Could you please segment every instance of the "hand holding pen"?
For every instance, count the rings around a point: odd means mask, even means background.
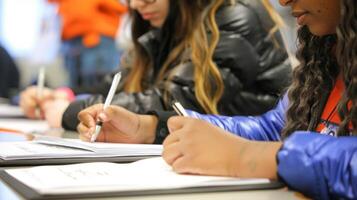
[[[115,75],[112,82],[110,89],[107,96],[103,107],[103,112],[111,103],[113,98],[116,91],[116,90],[121,78],[121,74],[120,72],[116,74]],[[90,141],[93,142],[95,142],[97,138],[100,133],[103,122],[99,120],[97,120],[96,126],[93,134]]]

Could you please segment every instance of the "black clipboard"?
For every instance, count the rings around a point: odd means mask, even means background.
[[[72,193],[48,195],[44,195],[39,193],[35,190],[19,181],[15,178],[10,175],[4,170],[0,170],[0,177],[3,181],[20,195],[26,199],[33,200],[58,199],[69,199],[92,198],[117,197],[141,196],[146,195],[157,195],[174,194],[197,193],[221,192],[234,191],[258,190],[271,189],[278,189],[284,187],[283,183],[276,181],[271,181],[267,183],[252,184],[231,186],[207,186],[193,187],[174,189],[160,189],[148,190],[126,191],[97,192],[89,193],[78,193],[74,194]]]

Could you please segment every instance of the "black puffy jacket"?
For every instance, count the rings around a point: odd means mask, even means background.
[[[261,114],[273,107],[282,91],[287,87],[290,81],[291,67],[279,33],[269,34],[269,32],[275,25],[268,13],[261,3],[261,0],[237,0],[237,3],[233,5],[225,5],[220,8],[216,15],[216,19],[220,32],[220,38],[214,56],[214,60],[221,72],[224,83],[224,93],[219,103],[218,107],[220,114],[227,115],[256,115]],[[112,104],[122,106],[134,112],[143,114],[151,110],[172,110],[172,108],[164,103],[163,96],[163,84],[168,88],[169,97],[178,101],[186,108],[201,112],[205,112],[195,99],[193,67],[191,62],[188,60],[175,67],[175,74],[173,78],[169,80],[165,79],[157,86],[153,85],[144,91],[139,93],[126,93],[119,90],[113,100]],[[63,116],[62,124],[65,129],[75,129],[78,123],[77,116],[79,111],[91,105],[103,102],[103,96],[108,92],[111,80],[111,78],[107,78],[102,85],[98,87],[99,91],[90,91],[102,94],[92,96],[88,99],[74,102],[68,107]],[[153,54],[158,46],[157,38],[155,32],[151,31],[142,36],[139,41],[149,53]],[[155,78],[152,74],[147,77],[149,84],[154,82]]]
[[[0,47],[0,97],[9,98],[16,92],[18,92],[20,81],[20,75],[17,67],[14,61],[6,50],[1,46]]]

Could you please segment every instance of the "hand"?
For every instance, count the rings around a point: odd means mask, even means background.
[[[33,86],[29,87],[25,90],[21,92],[20,97],[20,106],[24,112],[26,116],[32,119],[34,119],[39,118],[44,119],[43,107],[43,103],[52,98],[54,94],[54,91],[48,88],[44,88],[43,93],[41,98],[40,100],[37,96],[37,88],[36,86]],[[40,109],[41,112],[41,116],[36,116],[36,112],[35,114],[36,109]]]
[[[103,104],[97,104],[86,109],[80,112],[78,116],[80,123],[77,128],[77,129],[80,134],[80,138],[85,141],[90,141],[91,137],[94,132],[96,123],[96,119],[100,119],[103,123],[100,133],[96,141],[104,142],[137,143],[153,143],[155,136],[155,132],[157,124],[157,120],[155,116],[147,115],[139,115],[129,111],[121,107],[117,106],[110,106],[103,112]]]
[[[61,128],[62,121],[62,117],[65,111],[70,103],[70,101],[65,99],[66,98],[58,98],[58,99],[47,101],[45,102],[43,107],[44,115],[46,120],[52,128]]]
[[[163,157],[168,164],[172,165],[174,170],[180,173],[202,174],[211,175],[234,176],[236,172],[233,160],[237,159],[240,146],[246,146],[246,140],[236,137],[213,125],[203,121],[191,118],[179,117],[173,117],[168,120],[168,125],[170,132],[169,136],[165,140],[163,144],[164,146]]]
[[[250,141],[227,132],[222,129],[207,122],[191,118],[183,117],[171,117],[168,122],[170,134],[163,143],[164,146],[163,157],[166,162],[171,165],[176,172],[181,173],[241,177],[249,177],[276,178],[276,162],[275,156],[281,144]]]

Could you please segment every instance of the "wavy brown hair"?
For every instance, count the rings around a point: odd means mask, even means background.
[[[311,121],[319,119],[321,114],[320,109],[326,103],[321,101],[321,97],[328,96],[340,72],[343,78],[346,89],[338,105],[338,112],[341,119],[341,123],[337,134],[338,136],[357,135],[357,65],[357,41],[356,37],[357,33],[357,0],[341,0],[341,13],[340,22],[335,35],[329,35],[320,37],[312,35],[306,26],[300,28],[298,35],[300,45],[297,56],[301,63],[294,71],[293,76],[293,81],[288,93],[290,104],[286,116],[287,122],[282,132],[283,139],[297,130],[314,130],[315,126],[311,126]],[[352,134],[348,127],[352,123]]]
[[[166,34],[170,34],[170,36],[166,35],[169,41],[164,41],[160,48],[165,50],[163,57],[167,59],[160,64],[161,68],[156,79],[156,85],[164,79],[164,75],[169,72],[169,79],[174,74],[175,70],[170,67],[185,61],[183,57],[189,48],[189,57],[194,67],[195,96],[200,105],[206,113],[218,114],[217,105],[223,93],[224,87],[223,81],[219,71],[213,60],[213,55],[219,39],[219,30],[217,26],[215,15],[220,6],[225,3],[231,4],[235,4],[237,0],[170,0],[170,8],[169,15],[162,28]],[[153,62],[148,54],[138,41],[140,37],[151,29],[150,24],[146,21],[134,10],[130,10],[133,21],[132,30],[132,35],[134,46],[134,57],[131,70],[126,80],[124,87],[124,91],[129,92],[139,92],[148,88],[145,84],[145,80],[146,76],[153,67]],[[278,16],[271,8],[267,0],[262,0],[274,21]],[[211,33],[208,39],[207,32]]]
[[[190,49],[190,59],[194,66],[195,92],[196,98],[203,109],[208,113],[217,113],[217,104],[223,92],[223,81],[217,67],[212,59],[214,51],[219,39],[219,31],[215,19],[215,15],[217,10],[225,0],[179,0],[170,0],[170,8],[169,15],[162,29],[166,29],[167,34],[173,34],[168,37],[171,41],[166,41],[166,45],[160,47],[167,49],[166,59],[159,72],[156,82],[157,83],[163,80],[165,74],[170,70],[169,67],[183,62],[183,56],[188,49]],[[140,15],[135,11],[131,10],[131,14],[133,19],[132,33],[134,45],[134,60],[133,67],[128,76],[124,88],[125,92],[140,92],[147,88],[144,83],[145,77],[153,67],[153,62],[145,50],[138,42],[138,38],[150,30],[151,28],[148,22],[142,19]],[[207,30],[213,33],[208,40]]]

